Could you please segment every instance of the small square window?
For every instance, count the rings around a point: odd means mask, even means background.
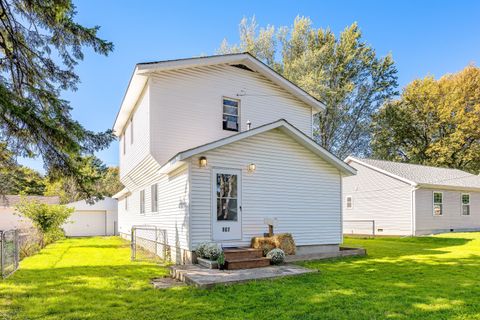
[[[223,130],[234,131],[238,132],[239,130],[239,100],[231,99],[227,98],[223,98]]]

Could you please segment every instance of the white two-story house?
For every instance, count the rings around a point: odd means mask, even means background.
[[[248,247],[253,236],[261,236],[269,230],[266,222],[274,223],[276,233],[292,233],[299,252],[318,252],[337,251],[342,240],[341,178],[355,173],[354,169],[322,148],[312,140],[313,116],[324,109],[323,104],[247,53],[136,64],[113,129],[120,139],[120,178],[126,188],[116,196],[119,200],[118,218],[119,232],[128,238],[132,227],[142,225],[155,226],[165,232],[172,259],[179,264],[192,261],[192,254],[200,242],[213,241],[225,247]]]

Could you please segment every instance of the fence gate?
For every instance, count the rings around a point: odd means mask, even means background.
[[[170,260],[170,248],[167,242],[167,235],[166,230],[160,229],[154,226],[133,226],[131,230],[131,260],[152,260],[156,261],[165,260]]]
[[[2,278],[6,278],[13,273],[18,269],[20,257],[19,254],[19,241],[18,230],[9,230],[7,231],[0,231],[0,273]]]

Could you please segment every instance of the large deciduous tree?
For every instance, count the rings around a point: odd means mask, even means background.
[[[447,75],[437,80],[430,76],[420,80],[416,80],[407,85],[399,99],[385,104],[374,118],[372,146],[374,156],[382,159],[462,169],[468,171],[476,173],[480,172],[480,68],[470,65],[458,73]]]
[[[74,69],[76,65],[84,56],[82,51],[85,46],[100,54],[107,55],[113,48],[112,44],[97,37],[99,27],[87,28],[74,21],[75,8],[70,0],[0,0],[0,144],[2,153],[15,156],[32,157],[41,156],[47,170],[61,176],[71,177],[85,197],[95,197],[89,178],[82,170],[83,157],[108,146],[113,139],[111,131],[96,133],[86,129],[71,117],[69,103],[60,97],[61,90],[75,90],[79,81]],[[1,161],[0,165],[4,167],[11,166],[11,162]],[[0,160],[10,157],[1,155]],[[100,165],[95,169],[102,170]]]
[[[383,103],[397,94],[397,71],[391,56],[379,57],[373,48],[364,41],[360,30],[356,23],[344,29],[338,37],[329,29],[315,29],[310,18],[297,17],[292,27],[284,27],[276,28],[272,26],[258,29],[254,17],[250,22],[244,18],[240,24],[240,44],[231,45],[224,39],[218,53],[249,52],[318,99],[324,102],[326,106],[325,112],[319,113],[315,119],[315,138],[320,145],[342,158],[350,154],[365,155],[369,153],[370,131],[371,116]]]

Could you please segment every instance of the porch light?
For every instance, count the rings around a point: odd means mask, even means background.
[[[254,163],[250,163],[249,165],[248,163],[247,170],[249,173],[253,173],[256,169],[256,165]]]
[[[199,158],[199,167],[201,168],[205,168],[207,165],[207,158],[204,156],[203,156]]]

